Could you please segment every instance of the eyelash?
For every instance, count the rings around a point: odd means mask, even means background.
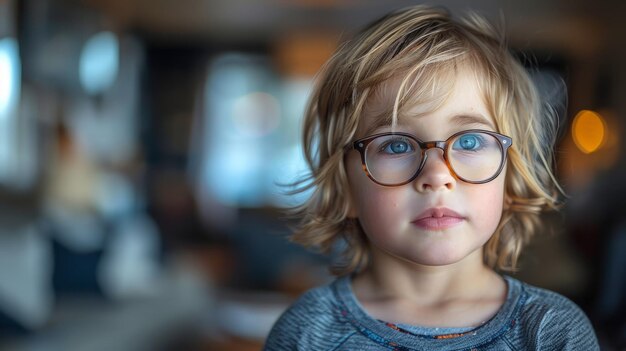
[[[397,139],[390,140],[380,145],[378,151],[381,153],[388,153],[384,150],[386,149],[391,145],[396,142],[402,142],[406,143],[411,149],[413,146],[411,140],[405,137],[400,137]]]

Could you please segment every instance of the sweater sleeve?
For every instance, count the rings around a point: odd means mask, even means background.
[[[582,310],[575,304],[564,297],[559,296],[558,303],[545,313],[539,324],[536,344],[538,350],[564,350],[568,351],[583,350],[589,350],[591,351],[600,350],[594,330],[589,320]]]
[[[300,333],[296,330],[300,328],[299,318],[297,318],[297,314],[294,315],[293,308],[290,308],[279,318],[272,328],[267,338],[263,349],[264,351],[285,350],[297,350],[297,335]]]
[[[325,350],[334,349],[341,340],[345,340],[346,325],[337,320],[330,288],[326,287],[321,287],[309,291],[302,296],[284,312],[272,328],[266,340],[263,350],[269,351],[280,350]]]

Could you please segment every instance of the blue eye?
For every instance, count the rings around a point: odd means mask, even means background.
[[[468,134],[460,136],[453,144],[453,149],[457,150],[470,151],[475,151],[480,150],[483,146],[483,139],[480,135],[474,134]]]
[[[412,146],[409,142],[402,140],[393,140],[383,145],[382,150],[384,153],[393,154],[402,154],[407,153],[413,151],[413,147]]]

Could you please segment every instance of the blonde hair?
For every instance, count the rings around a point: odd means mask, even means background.
[[[344,164],[346,148],[354,139],[364,107],[370,97],[385,88],[390,79],[403,75],[393,106],[383,114],[393,124],[403,107],[421,104],[435,110],[444,102],[451,81],[459,65],[469,65],[474,71],[486,105],[496,122],[497,131],[513,137],[513,144],[508,153],[504,209],[498,228],[483,248],[484,262],[490,267],[500,270],[515,270],[522,248],[538,230],[540,212],[557,207],[558,184],[552,172],[552,147],[555,138],[556,122],[553,110],[543,105],[537,91],[526,70],[508,51],[502,32],[476,14],[456,22],[445,9],[420,5],[393,12],[368,27],[352,40],[344,43],[324,66],[319,75],[305,115],[304,128],[304,150],[311,172],[309,177],[299,182],[299,191],[313,189],[313,193],[307,202],[293,211],[301,220],[291,239],[295,242],[327,252],[332,251],[342,237],[345,242],[342,261],[333,268],[334,274],[349,274],[369,262],[368,243],[357,220],[349,218],[350,206],[349,186]]]

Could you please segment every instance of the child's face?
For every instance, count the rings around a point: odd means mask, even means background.
[[[493,180],[484,184],[470,184],[454,178],[444,160],[442,149],[433,148],[427,151],[427,160],[420,174],[410,183],[394,187],[387,187],[376,184],[363,171],[358,151],[349,152],[346,165],[352,198],[352,214],[358,218],[374,250],[386,255],[422,265],[435,266],[445,265],[459,262],[473,253],[478,253],[497,228],[502,213],[506,169]],[[484,103],[473,75],[469,70],[460,69],[451,94],[442,107],[433,112],[421,113],[418,107],[409,109],[394,131],[410,133],[422,141],[445,140],[454,133],[470,129],[479,129],[495,131],[495,122]],[[375,115],[393,102],[395,91],[374,98],[369,102],[362,117],[358,139],[372,134],[391,131],[390,125],[372,131],[371,127],[376,124]],[[444,218],[417,220],[427,215]],[[453,210],[453,214],[446,214],[445,209]]]

